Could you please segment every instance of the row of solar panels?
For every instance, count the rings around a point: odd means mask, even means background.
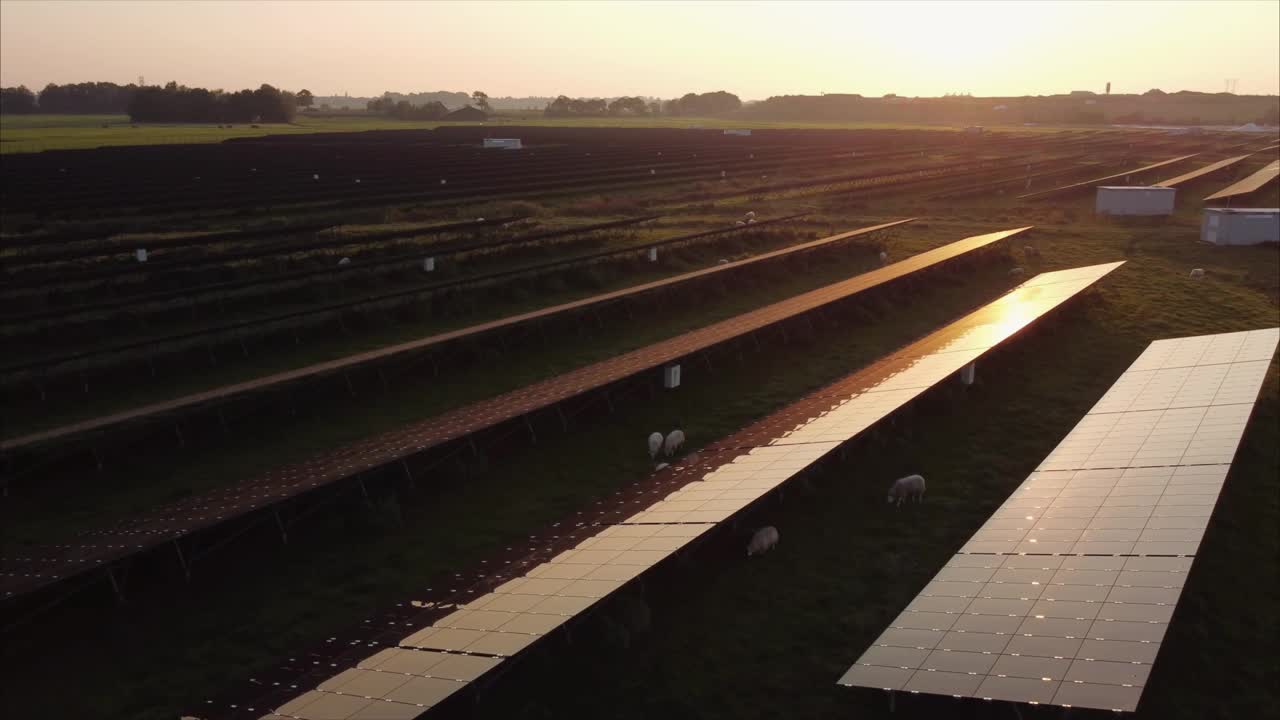
[[[1280,339],[1280,328],[1154,342],[840,679],[840,684],[914,693],[1121,711],[1135,711]]]
[[[218,526],[367,472],[406,461],[426,451],[520,418],[763,329],[987,248],[1028,228],[1020,228],[966,238],[892,264],[573,371],[356,442],[133,517],[127,521],[56,546],[28,548],[0,556],[0,597],[11,598],[91,572],[111,568],[114,563],[197,532]],[[898,224],[890,223],[826,238],[830,242]]]
[[[452,611],[425,627],[410,631],[393,647],[371,648],[369,655],[272,708],[268,718],[415,718],[461,691],[549,635],[788,481],[800,475],[844,444],[1087,289],[1123,263],[1114,263],[1037,275],[993,303],[707,448],[699,457],[661,472],[675,478],[674,490],[640,507],[619,512],[571,549],[530,567],[481,594],[463,594],[444,606]]]

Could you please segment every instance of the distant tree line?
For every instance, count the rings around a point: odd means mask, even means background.
[[[398,119],[411,120],[437,120],[443,118],[450,110],[440,101],[428,101],[420,105],[413,104],[407,100],[395,100],[389,94],[382,97],[371,100],[366,103],[366,111],[377,113]]]
[[[732,112],[742,107],[741,100],[734,94],[722,91],[701,94],[689,93],[680,98],[663,102],[647,102],[643,97],[625,96],[609,101],[599,98],[572,98],[561,95],[547,105],[543,113],[549,117],[585,117],[666,115],[689,116],[707,116]]]
[[[203,88],[190,88],[171,82],[162,87],[150,86],[138,88],[128,104],[127,111],[132,120],[140,122],[198,122],[283,123],[292,121],[298,104],[296,94],[264,84],[254,91],[246,89],[231,93]]]
[[[296,95],[265,84],[258,89],[233,92],[181,86],[174,81],[162,86],[119,85],[107,82],[88,82],[63,85],[49,84],[37,95],[24,86],[0,89],[0,112],[7,114],[127,114],[137,122],[290,122],[297,107],[311,105],[312,94],[303,89]]]

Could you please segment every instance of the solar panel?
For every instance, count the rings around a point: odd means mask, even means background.
[[[357,713],[410,712],[402,708],[386,709],[385,702],[413,704],[418,713],[446,699],[461,687],[547,635],[787,481],[920,393],[905,395],[880,386],[892,383],[895,376],[881,371],[882,366],[901,368],[916,362],[939,368],[930,358],[959,353],[970,362],[1093,284],[1123,263],[1109,264],[1038,275],[989,305],[889,356],[886,360],[819,391],[661,473],[676,480],[673,488],[654,498],[639,497],[635,512],[627,505],[603,519],[601,529],[564,551],[485,593],[460,603],[452,613],[403,638],[395,649],[384,649],[274,710],[277,715],[318,720],[334,708]],[[875,410],[853,422],[830,427],[819,407],[840,406],[872,395]],[[451,658],[476,658],[464,677],[443,674],[440,664]],[[792,442],[809,425],[821,426],[825,441]],[[792,432],[796,411],[811,415]],[[338,702],[325,697],[333,694],[359,696]],[[932,385],[950,376],[950,371],[932,375]],[[772,427],[777,436],[760,433],[759,426]],[[393,673],[385,679],[374,673]],[[355,714],[340,717],[373,717]]]
[[[426,337],[237,383],[9,439],[0,440],[0,452],[14,452],[90,433],[104,431],[121,425],[164,417],[205,404],[224,402],[249,394],[284,388],[302,381],[350,370],[373,363],[417,352],[447,343],[633,296],[686,282],[709,275],[731,271],[779,257],[801,252],[908,223],[911,218],[853,230],[763,253],[722,265],[717,265],[638,285]],[[757,224],[762,226],[776,221],[765,221]]]
[[[1156,182],[1154,186],[1167,187],[1174,187],[1229,167],[1244,160],[1251,155],[1245,154],[1218,161],[1181,175]]]
[[[1251,194],[1280,177],[1280,159],[1271,163],[1245,178],[1223,189],[1204,198],[1205,201],[1221,199]]]
[[[1196,156],[1196,154],[1189,154],[1122,172],[1046,190],[1021,195],[1016,198],[1022,200],[1046,197],[1096,185],[1111,180],[1142,173],[1185,160]]]
[[[729,341],[994,244],[1028,229],[1020,228],[970,237],[877,269],[576,370],[350,444],[195,497],[184,499],[60,546],[27,550],[25,557],[0,556],[0,592],[5,599],[52,584],[169,542],[371,470],[379,468],[512,420]],[[1046,298],[1056,291],[1047,289],[1036,292]]]
[[[1135,710],[1278,343],[1280,328],[1153,342],[1069,434],[918,595],[838,682],[843,685],[933,694],[1122,711]]]

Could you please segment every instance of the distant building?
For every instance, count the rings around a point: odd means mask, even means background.
[[[472,106],[468,105],[453,111],[444,116],[443,120],[450,121],[485,121],[489,118],[486,113]]]

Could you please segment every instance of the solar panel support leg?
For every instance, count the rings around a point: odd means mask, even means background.
[[[612,414],[615,410],[614,405],[611,398],[611,394],[605,390],[604,397],[610,413]]]
[[[85,394],[88,394],[89,390],[89,386],[87,373],[81,370],[80,375],[82,387]]]
[[[278,508],[272,508],[272,513],[281,536],[283,545],[288,543],[288,538],[286,526],[280,515]]]
[[[537,444],[537,436],[528,415],[524,415],[523,418],[524,423],[531,437],[532,444]]]
[[[364,477],[357,477],[357,481],[362,494],[363,501],[367,508],[372,509],[373,505]]]
[[[179,540],[175,539],[173,542],[173,546],[175,550],[184,574],[185,581],[190,582],[191,577],[190,568],[181,547]]]
[[[96,465],[98,471],[101,472],[103,469],[103,463],[101,455],[96,447],[91,447],[90,451],[94,458]]]
[[[410,489],[416,489],[416,483],[411,470],[406,460],[403,459],[399,462],[407,480]]]
[[[243,357],[248,357],[249,353],[248,353],[246,344],[245,344],[243,336],[238,336],[237,338]]]
[[[230,432],[229,425],[226,419],[225,413],[223,409],[219,407],[218,412],[218,417],[222,428],[225,434],[229,434]]]
[[[183,434],[179,423],[175,422],[174,424],[174,428],[177,439],[178,439],[179,447],[186,447],[185,438]]]
[[[888,696],[889,712],[891,713],[895,712],[896,706],[895,702],[896,698],[895,692],[891,690],[888,691]]]
[[[385,373],[380,366],[378,369],[378,374],[381,382],[382,388],[384,392],[389,392],[389,384],[387,379]]]
[[[348,373],[342,373],[349,393],[353,397],[357,396],[356,395],[353,384]]]
[[[567,432],[568,430],[568,424],[567,419],[560,405],[556,405],[556,411],[562,425],[562,429]]]
[[[124,604],[125,600],[122,584],[122,580],[117,580],[114,567],[107,567],[107,575],[119,604]]]

